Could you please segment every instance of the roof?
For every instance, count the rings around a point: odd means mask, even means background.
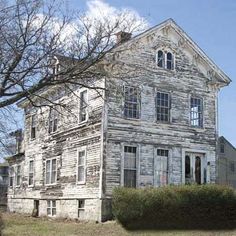
[[[224,140],[224,142],[225,142],[230,146],[236,151],[236,149],[233,145],[233,144],[230,143],[224,136],[220,136],[218,140],[221,140],[219,141]]]

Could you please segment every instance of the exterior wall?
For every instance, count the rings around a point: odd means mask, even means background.
[[[184,158],[186,152],[190,152],[203,154],[210,166],[208,172],[207,182],[216,182],[216,145],[217,131],[216,126],[217,96],[217,90],[207,84],[208,79],[202,72],[198,65],[191,61],[184,47],[180,47],[177,42],[175,35],[171,33],[167,36],[152,35],[152,39],[148,38],[141,39],[133,45],[125,45],[131,50],[122,51],[122,55],[117,52],[115,59],[114,66],[117,70],[122,69],[125,75],[135,65],[135,72],[133,69],[129,78],[113,79],[106,81],[110,91],[107,95],[108,105],[106,135],[105,171],[104,184],[104,196],[111,196],[113,187],[122,185],[123,172],[122,162],[123,148],[125,145],[138,146],[137,186],[140,187],[153,186],[154,182],[154,164],[157,148],[169,149],[169,174],[168,179],[170,184],[180,184],[184,183]],[[123,114],[124,100],[122,96],[124,85],[139,87],[141,92],[141,102],[140,107],[141,115],[140,119],[125,119]],[[171,99],[171,121],[167,123],[156,122],[156,106],[155,101],[157,91],[170,93]],[[190,99],[192,95],[203,99],[203,128],[198,128],[190,126]],[[172,51],[175,58],[175,69],[170,71],[157,67],[155,58],[158,48],[163,49]],[[129,61],[130,68],[118,67],[124,61]]]
[[[47,214],[47,200],[56,200],[57,204],[57,217],[61,217],[78,218],[78,199],[85,199],[85,214],[83,219],[101,220],[101,201],[99,201],[101,144],[101,123],[103,100],[95,90],[88,91],[88,120],[82,123],[78,123],[79,105],[79,88],[75,88],[74,94],[64,95],[58,98],[57,93],[51,94],[51,98],[55,103],[59,101],[66,105],[67,110],[60,110],[60,115],[58,129],[55,133],[48,134],[48,127],[49,107],[43,107],[37,110],[27,108],[26,112],[25,127],[25,136],[24,140],[25,152],[24,158],[12,161],[11,165],[21,164],[21,185],[18,187],[9,188],[9,210],[30,214],[32,214],[34,206],[34,200],[39,200],[39,215],[43,216]],[[86,182],[81,184],[77,180],[77,171],[78,151],[82,148],[86,150],[86,175],[85,173]],[[46,160],[56,157],[57,169],[56,183],[47,185],[45,180]],[[36,114],[37,119],[36,138],[32,140],[30,137],[31,119],[31,114]],[[34,160],[34,184],[29,187],[29,164],[30,160]]]
[[[218,141],[217,149],[218,157],[218,176],[217,183],[224,185],[229,185],[235,188],[236,188],[236,150],[224,137],[220,137]],[[224,147],[224,152],[221,152],[221,145],[225,146]]]

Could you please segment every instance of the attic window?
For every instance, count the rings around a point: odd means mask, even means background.
[[[167,52],[160,50],[159,49],[156,55],[156,62],[158,67],[163,68],[169,70],[173,70],[174,68],[174,57],[172,53],[171,52]]]

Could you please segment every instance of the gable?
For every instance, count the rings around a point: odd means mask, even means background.
[[[142,44],[148,44],[152,47],[154,42],[156,42],[156,49],[161,46],[162,48],[175,51],[181,52],[185,55],[187,60],[188,60],[190,65],[196,68],[199,72],[203,74],[208,81],[208,83],[214,85],[219,88],[223,87],[227,85],[231,82],[230,78],[215,64],[189,36],[171,19],[170,19],[148,30],[141,34],[134,37],[130,40],[120,45],[118,48],[132,48],[133,45]],[[175,45],[175,49],[171,48],[170,44],[161,42],[163,43],[158,44],[157,41],[162,38],[164,38],[171,42]]]

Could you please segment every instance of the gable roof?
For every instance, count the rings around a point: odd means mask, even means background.
[[[232,144],[223,136],[221,136],[218,138],[219,142],[223,142],[222,141],[226,143],[230,146],[236,151],[236,148],[232,145],[234,144]]]
[[[120,45],[122,45],[129,44],[127,43],[132,43],[148,35],[165,28],[166,27],[170,27],[175,30],[175,32],[180,35],[179,36],[183,38],[185,42],[196,54],[200,56],[201,59],[207,63],[213,72],[220,78],[219,82],[224,83],[227,85],[231,82],[231,79],[214,63],[212,59],[210,59],[202,49],[192,40],[190,36],[189,37],[182,28],[171,18],[155,26],[150,28],[142,33],[135,36],[128,41],[125,42]]]

